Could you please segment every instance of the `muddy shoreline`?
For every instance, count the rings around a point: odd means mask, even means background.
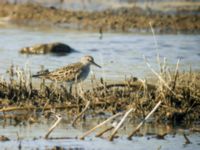
[[[151,10],[144,10],[138,7],[125,8],[121,8],[114,10],[107,10],[99,12],[72,11],[60,10],[54,7],[48,8],[33,4],[19,4],[15,5],[11,4],[0,4],[0,12],[1,22],[34,27],[36,26],[57,27],[69,29],[74,29],[92,31],[97,31],[101,33],[109,31],[114,32],[150,32],[151,30],[149,24],[150,21],[153,27],[157,33],[199,33],[200,29],[200,17],[199,10],[195,10],[195,13],[189,12],[184,10],[179,13],[170,14],[159,11]]]

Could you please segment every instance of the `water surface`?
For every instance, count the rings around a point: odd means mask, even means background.
[[[52,70],[77,61],[84,55],[92,55],[97,63],[102,66],[102,70],[93,66],[92,71],[99,77],[103,77],[106,79],[118,80],[122,79],[126,76],[136,76],[140,78],[145,78],[152,74],[150,70],[145,63],[143,56],[145,56],[154,69],[158,71],[159,67],[157,60],[157,54],[159,53],[161,62],[166,57],[168,66],[173,71],[178,60],[181,59],[180,64],[180,70],[189,70],[190,66],[191,66],[193,70],[199,70],[200,58],[200,35],[185,35],[181,34],[175,35],[156,35],[158,46],[155,45],[154,39],[151,34],[114,33],[103,33],[103,39],[99,40],[99,34],[94,32],[73,31],[63,30],[52,28],[54,29],[43,30],[36,28],[31,29],[27,28],[12,27],[10,28],[0,28],[0,73],[5,75],[6,70],[13,64],[23,68],[28,65],[34,73],[41,69],[41,65],[50,70]],[[24,47],[42,43],[47,43],[50,42],[62,42],[69,45],[79,52],[70,54],[65,56],[57,56],[49,54],[45,55],[28,55],[20,54],[19,50]]]
[[[40,117],[38,123],[30,124],[25,121],[20,123],[16,125],[14,120],[10,121],[0,121],[1,128],[0,129],[0,135],[6,136],[10,138],[10,141],[4,142],[0,142],[1,150],[12,149],[17,149],[20,144],[22,149],[38,149],[42,150],[50,149],[56,146],[59,146],[63,148],[75,150],[79,149],[84,150],[110,150],[114,149],[119,150],[123,149],[127,150],[138,149],[144,150],[148,148],[153,149],[158,149],[167,150],[172,149],[177,150],[181,149],[188,150],[196,150],[200,148],[200,135],[197,133],[191,133],[188,131],[188,127],[199,127],[199,125],[181,126],[174,126],[166,124],[145,123],[141,129],[141,133],[145,136],[134,136],[131,141],[127,140],[127,135],[138,125],[135,123],[125,123],[125,127],[124,127],[117,133],[120,137],[116,139],[112,142],[109,142],[108,139],[110,132],[106,134],[101,138],[95,138],[95,133],[97,133],[101,130],[98,130],[87,137],[83,141],[76,138],[80,136],[85,132],[95,126],[100,120],[103,121],[103,119],[92,118],[87,118],[85,122],[81,121],[83,123],[77,122],[76,128],[72,127],[70,123],[65,114],[62,121],[50,135],[50,137],[55,137],[59,138],[63,137],[67,137],[69,139],[57,139],[45,140],[44,137],[48,130],[55,121],[53,118],[47,120],[44,118]],[[161,134],[166,132],[169,133],[164,140],[159,140],[155,138],[156,134]],[[187,134],[187,136],[192,143],[186,145],[183,133]],[[146,134],[148,133],[154,134],[152,135]]]

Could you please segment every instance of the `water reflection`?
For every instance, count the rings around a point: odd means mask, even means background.
[[[0,120],[0,126],[4,126],[0,130],[1,135],[8,136],[11,140],[7,142],[0,142],[1,148],[4,149],[18,149],[20,142],[22,149],[44,149],[51,148],[55,146],[59,146],[67,148],[82,149],[94,149],[92,150],[101,149],[105,149],[109,150],[114,149],[120,150],[121,149],[125,149],[130,150],[134,147],[137,149],[145,149],[149,147],[157,149],[161,145],[163,149],[173,149],[177,150],[183,148],[187,150],[198,149],[199,145],[198,146],[199,141],[198,134],[188,134],[187,127],[192,127],[196,125],[182,126],[175,126],[167,124],[151,123],[147,123],[142,127],[140,132],[143,136],[134,136],[132,141],[127,140],[126,137],[132,130],[134,128],[137,126],[138,122],[137,123],[129,124],[125,123],[125,127],[122,128],[117,134],[121,136],[113,142],[109,142],[106,138],[109,134],[105,134],[102,139],[100,138],[95,138],[93,133],[83,141],[74,138],[83,134],[87,130],[95,126],[99,122],[105,120],[102,118],[88,118],[84,121],[78,122],[78,126],[74,129],[70,124],[69,118],[65,115],[64,119],[57,127],[52,133],[50,137],[68,137],[67,139],[53,140],[46,140],[43,138],[46,133],[55,120],[53,118],[48,120],[42,117],[38,118],[39,122],[37,123],[31,123],[31,124],[26,121],[15,126],[14,120],[7,120],[5,126],[5,120]],[[183,133],[187,133],[188,137],[192,142],[192,144],[186,145],[184,143]],[[159,140],[155,138],[157,134],[161,134],[163,133],[168,133],[165,138],[165,140]]]

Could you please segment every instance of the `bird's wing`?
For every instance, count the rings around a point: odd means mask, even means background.
[[[54,71],[48,73],[45,77],[45,78],[56,81],[73,81],[77,79],[78,79],[82,72],[82,67],[83,67],[82,63],[78,62],[78,63],[71,64],[67,66],[57,69]]]

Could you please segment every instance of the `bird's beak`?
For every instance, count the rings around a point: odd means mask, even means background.
[[[93,65],[98,67],[101,68],[101,66],[97,64],[93,61],[92,63]]]

